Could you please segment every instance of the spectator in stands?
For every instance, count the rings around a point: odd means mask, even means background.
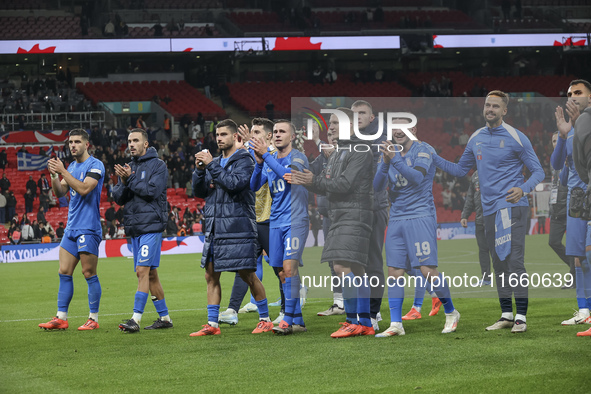
[[[106,37],[114,37],[115,35],[115,26],[111,20],[109,20],[106,24],[104,28],[103,35]]]
[[[33,230],[35,240],[40,240],[42,236],[41,227],[37,221],[38,220],[34,220],[32,226],[31,226]]]
[[[172,214],[176,224],[178,225],[181,219],[180,217],[179,208],[176,206],[174,206],[172,210]]]
[[[188,205],[183,213],[183,221],[192,220],[190,221],[194,220],[194,216],[192,212],[190,210]]]
[[[50,188],[50,185],[46,177],[46,173],[42,173],[37,183],[37,185],[39,189],[39,194],[41,195],[42,192],[48,192]]]
[[[41,224],[41,231],[42,237],[48,235],[53,238],[55,237],[55,231],[49,222],[45,221],[44,222],[40,222]]]
[[[117,229],[117,224],[116,220],[112,220],[109,224],[106,235],[105,236],[106,239],[113,239],[116,237]]]
[[[175,221],[175,218],[172,212],[170,213],[169,213],[166,231],[167,236],[174,236],[176,235],[178,231],[178,227]]]
[[[207,25],[206,23],[205,30],[206,35],[210,37],[213,36],[213,31],[208,23]]]
[[[128,37],[129,35],[129,28],[125,21],[122,20],[119,24],[118,31],[118,36],[123,37]]]
[[[6,213],[7,217],[12,219],[15,215],[15,211],[17,203],[16,197],[15,197],[13,192],[9,190],[5,193],[6,201]]]
[[[1,193],[0,194],[0,224],[5,224],[6,222],[6,205],[7,201],[5,195]]]
[[[44,212],[47,212],[49,209],[50,198],[48,192],[46,191],[42,191],[39,197],[40,208],[42,207],[44,210]]]
[[[106,210],[104,216],[107,222],[109,222],[109,223],[116,219],[116,212],[115,203],[113,202],[111,202],[111,206]]]
[[[450,188],[447,186],[445,184],[442,193],[442,203],[445,209],[451,209],[451,205],[452,203],[451,198],[452,196]]]
[[[6,125],[5,121],[0,121],[0,133],[4,133],[8,130],[6,130]]]
[[[123,207],[119,207],[119,208],[116,213],[116,219],[119,223],[123,223],[124,220],[122,219],[124,218]]]
[[[24,194],[25,206],[25,212],[28,213],[32,212],[33,210],[33,203],[35,198],[33,194],[31,192],[28,188]]]
[[[106,239],[107,233],[108,235],[108,230],[105,219],[103,218],[101,218],[100,221],[101,223],[102,239]],[[56,231],[58,231],[57,229]]]
[[[125,238],[126,234],[125,233],[124,227],[121,223],[118,227],[116,235],[116,238]]]
[[[195,123],[201,126],[201,129],[202,133],[204,132],[205,128],[205,120],[201,112],[198,112],[197,119],[196,117]],[[200,138],[202,138],[201,136]]]
[[[146,124],[143,119],[143,116],[141,115],[139,115],[136,121],[136,128],[140,128],[144,130],[146,130]]]
[[[327,72],[324,77],[324,81],[330,84],[333,84],[337,79],[337,74],[335,70],[331,68],[327,71]]]
[[[0,180],[0,192],[3,193],[4,193],[10,188],[11,184],[10,180],[7,177],[6,173],[3,173],[3,175],[1,179]]]
[[[22,240],[23,242],[32,241],[34,240],[34,231],[31,225],[30,226],[30,221],[27,219],[22,227]]]
[[[65,230],[63,222],[59,222],[59,226],[56,230],[56,234],[57,238],[61,239],[63,236]]]
[[[150,29],[153,30],[154,30],[154,37],[162,37],[163,35],[163,28],[159,21]]]
[[[43,206],[40,206],[37,215],[37,220],[39,223],[43,223],[46,221],[45,214],[44,215],[45,210]]]
[[[7,154],[5,149],[4,148],[1,152],[0,150],[0,168],[4,170],[7,164]]]
[[[13,244],[19,244],[21,241],[21,233],[20,228],[17,224],[13,223],[12,222],[11,226],[8,231],[8,237],[10,240],[12,245]]]
[[[171,130],[171,126],[170,119],[166,113],[164,116],[163,127],[163,129],[169,139],[172,137]]]
[[[116,149],[118,141],[119,141],[119,137],[116,129],[113,127],[110,131],[109,130],[108,139],[112,148],[112,149]],[[106,135],[106,131],[105,129],[105,133]]]
[[[26,184],[26,190],[29,190],[34,198],[36,198],[37,194],[37,183],[33,180],[33,176],[31,175],[30,174],[29,179]]]
[[[177,24],[178,30],[181,31],[184,29],[185,25],[184,19],[182,17],[179,22]]]
[[[466,146],[469,139],[469,135],[464,131],[463,130],[459,138],[459,145],[462,146]]]
[[[219,152],[215,138],[215,137],[212,131],[206,135],[202,148],[203,146],[203,149],[208,149],[210,154],[214,157],[215,157],[219,156]]]

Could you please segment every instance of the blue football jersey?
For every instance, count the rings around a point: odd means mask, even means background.
[[[420,167],[424,169],[426,173],[421,182],[417,185],[413,185],[391,164],[388,171],[389,189],[389,193],[391,202],[390,215],[391,220],[416,218],[436,215],[432,189],[434,176],[436,171],[432,156],[435,152],[434,148],[425,142],[415,141],[407,153],[402,157],[402,164],[410,168]]]
[[[68,172],[76,179],[83,182],[86,177],[90,176],[98,180],[98,183],[92,191],[83,197],[70,187],[70,200],[67,225],[65,231],[82,230],[86,233],[96,234],[101,236],[102,232],[100,221],[100,200],[105,172],[104,164],[99,160],[91,156],[81,164],[75,161],[68,166]]]
[[[288,183],[283,179],[283,175],[276,172],[267,164],[267,160],[275,160],[279,166],[289,172],[294,168],[301,172],[309,167],[308,161],[305,155],[297,150],[293,149],[288,156],[281,158],[277,158],[278,152],[270,154],[271,158],[266,160],[261,171],[261,184],[268,182],[270,192],[272,199],[270,222],[270,227],[275,228],[304,223],[308,222],[308,192],[306,188],[300,185],[292,185]]]

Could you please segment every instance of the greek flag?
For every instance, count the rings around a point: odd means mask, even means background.
[[[18,152],[17,156],[18,162],[18,171],[24,171],[43,170],[47,168],[47,163],[50,157],[46,156],[31,154],[22,152]]]

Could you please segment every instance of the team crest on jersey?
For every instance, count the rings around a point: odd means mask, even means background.
[[[140,179],[144,179],[145,177],[145,171],[142,171],[141,174]]]
[[[412,165],[412,163],[410,159],[411,158],[406,158],[406,162],[409,167],[413,166]]]
[[[477,154],[476,156],[477,160],[482,160],[482,153],[480,145],[477,150]]]
[[[84,179],[84,174],[82,173],[81,172],[79,178],[82,182]]]
[[[500,142],[499,148],[500,146],[500,148],[504,148],[505,147],[505,143],[504,139],[501,139]]]

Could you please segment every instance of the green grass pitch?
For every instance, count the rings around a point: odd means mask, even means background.
[[[437,317],[427,317],[431,304],[427,295],[422,320],[405,322],[406,336],[391,338],[360,337],[335,340],[329,337],[343,317],[318,317],[315,313],[330,306],[330,292],[322,289],[310,289],[308,302],[303,311],[309,332],[286,337],[270,334],[254,335],[250,333],[257,323],[257,313],[239,315],[240,321],[237,326],[222,325],[222,336],[192,338],[188,335],[206,323],[206,287],[198,255],[163,256],[160,272],[174,329],[125,334],[117,330],[118,323],[131,316],[136,282],[131,259],[113,258],[100,261],[99,276],[102,286],[100,329],[92,332],[80,332],[75,329],[85,322],[88,313],[87,288],[79,267],[75,273],[75,293],[70,308],[70,327],[67,331],[45,332],[36,326],[48,320],[55,314],[58,283],[58,262],[0,264],[0,392],[83,392],[94,393],[163,391],[172,393],[195,392],[395,392],[543,392],[586,392],[591,382],[591,338],[574,335],[590,326],[562,327],[559,322],[570,317],[576,306],[574,290],[532,288],[528,317],[528,333],[512,334],[507,330],[487,333],[484,328],[499,318],[500,312],[495,289],[454,289],[454,303],[462,316],[456,333],[440,334],[444,323],[443,308]],[[440,270],[451,276],[479,274],[475,240],[439,241]],[[529,273],[566,274],[566,268],[547,245],[547,235],[527,237],[526,264]],[[305,251],[302,275],[327,276],[328,266],[318,264],[321,248],[310,248]],[[270,303],[278,297],[277,280],[266,265],[264,281]],[[223,301],[221,311],[226,309],[234,274],[222,274]],[[147,326],[158,317],[149,301],[141,326]],[[384,299],[380,327],[385,330],[389,320],[388,299]],[[414,291],[407,288],[404,313],[410,308]],[[276,318],[278,307],[271,307],[271,317]]]

